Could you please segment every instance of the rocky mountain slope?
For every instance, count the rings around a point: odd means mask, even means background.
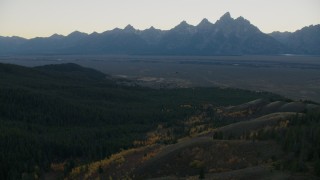
[[[55,34],[49,37],[43,38],[24,39],[17,37],[0,37],[0,55],[21,54],[100,54],[153,55],[231,55],[258,54],[262,55],[271,54],[320,54],[319,25],[306,27],[293,33],[277,33],[265,34],[243,17],[239,17],[235,19],[231,17],[230,13],[226,13],[218,20],[214,23],[209,22],[207,19],[203,19],[197,26],[190,25],[185,20],[175,27],[169,30],[160,30],[153,27],[145,30],[138,30],[129,25],[122,29],[117,28],[100,33],[87,34],[76,31],[66,36]]]

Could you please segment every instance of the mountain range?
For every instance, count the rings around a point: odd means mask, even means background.
[[[258,28],[242,17],[232,18],[229,11],[213,24],[206,19],[204,19],[196,26],[191,25],[184,21],[170,30],[162,30],[151,27],[145,30],[138,30],[129,25],[122,29],[116,28],[105,32],[88,34],[76,31],[66,36],[55,34],[49,37],[38,37],[30,39],[26,39],[19,37],[0,37],[0,55],[11,55],[18,54],[22,55],[29,54],[104,54],[114,55],[116,54],[127,55],[233,55],[258,54],[263,55],[274,54],[295,54],[320,55],[320,25],[312,25],[293,32],[275,32],[268,34],[261,32]]]

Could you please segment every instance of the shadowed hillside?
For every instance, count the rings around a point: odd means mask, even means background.
[[[218,124],[227,124],[233,122],[233,118],[224,118],[215,115],[215,111],[207,107],[212,107],[235,105],[259,98],[282,100],[282,97],[269,93],[223,88],[161,89],[153,89],[136,86],[134,82],[130,83],[123,83],[123,79],[116,80],[97,71],[72,64],[51,65],[31,68],[7,64],[0,64],[0,132],[1,170],[0,174],[1,179],[16,179],[36,177],[53,177],[57,179],[67,176],[74,167],[92,162],[107,157],[123,149],[155,144],[170,144],[189,134],[193,134],[199,130],[193,128],[194,122],[199,118],[205,122],[219,120]],[[202,113],[212,114],[207,117]],[[186,119],[190,123],[185,123]],[[206,125],[206,129],[211,127]]]
[[[228,125],[207,130],[198,134],[193,137],[191,136],[180,139],[174,144],[166,145],[159,143],[123,151],[101,161],[75,168],[68,177],[71,179],[93,179],[97,178],[134,179],[227,179],[317,179],[319,168],[318,147],[319,149],[319,106],[311,108],[307,114],[302,113],[298,113],[294,110],[286,112],[274,113],[270,114],[254,119],[241,120],[239,122]],[[258,104],[262,100],[258,100],[234,107],[243,110],[244,106]]]

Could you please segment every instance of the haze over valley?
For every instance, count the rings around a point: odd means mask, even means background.
[[[154,56],[91,56],[90,55],[84,56],[74,55],[64,56],[55,55],[57,56],[22,56],[0,57],[0,62],[5,63],[12,63],[31,67],[50,64],[74,63],[95,69],[110,75],[116,78],[126,78],[131,80],[140,85],[155,88],[167,88],[180,87],[184,88],[201,86],[204,87],[229,87],[253,90],[254,91],[266,91],[273,92],[297,100],[312,100],[320,103],[320,62],[318,56],[220,56]]]

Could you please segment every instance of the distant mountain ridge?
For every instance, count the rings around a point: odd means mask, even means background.
[[[133,26],[129,25],[122,29],[116,28],[112,30],[99,33],[88,34],[77,31],[73,32],[67,36],[55,34],[49,37],[43,38],[34,38],[29,40],[17,37],[0,37],[0,55],[21,54],[101,54],[144,55],[219,55],[272,54],[299,54],[320,55],[320,25],[306,27],[293,33],[288,33],[274,32],[270,34],[265,34],[243,17],[232,18],[228,11],[218,20],[214,24],[205,19],[195,26],[191,25],[184,21],[170,30],[162,30],[152,27],[145,30],[137,30]]]
[[[299,54],[320,54],[320,25],[310,25],[312,26],[305,27],[292,33],[288,32],[282,32],[284,33],[278,32],[274,32],[270,34],[273,37],[285,45],[289,48],[289,52],[293,52]]]

